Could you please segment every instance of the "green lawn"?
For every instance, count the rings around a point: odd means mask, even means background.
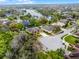
[[[77,44],[75,43],[79,42],[79,39],[71,35],[68,36],[64,38],[66,42],[70,43],[71,44]]]

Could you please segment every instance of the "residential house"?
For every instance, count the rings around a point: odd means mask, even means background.
[[[11,23],[10,20],[4,19],[0,19],[0,24],[5,25],[9,25]]]
[[[58,28],[60,31],[60,26],[56,25],[47,25],[49,26],[45,25],[47,26],[42,26],[41,29],[46,32],[51,34],[52,33],[55,31],[58,31]]]
[[[36,34],[40,33],[41,31],[38,27],[35,27],[31,28],[27,28],[27,30],[29,33]]]
[[[18,23],[22,23],[22,20],[18,17],[17,16],[17,20],[13,20]]]
[[[61,19],[60,22],[66,24],[68,20],[66,19]]]

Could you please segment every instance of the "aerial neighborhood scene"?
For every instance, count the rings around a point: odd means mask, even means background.
[[[79,0],[0,0],[0,59],[79,59]]]

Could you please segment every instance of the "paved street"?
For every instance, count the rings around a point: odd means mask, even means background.
[[[58,49],[59,48],[64,48],[65,46],[63,44],[63,40],[60,38],[63,36],[70,33],[73,29],[73,28],[69,29],[63,29],[64,32],[60,34],[53,36],[45,36],[47,37],[43,36],[38,40],[45,46],[43,47],[45,47],[47,48],[43,50],[54,50],[54,51]]]
[[[26,9],[27,13],[29,13],[33,16],[38,16],[38,18],[42,17],[42,14],[39,13],[35,10],[27,9],[27,11]]]

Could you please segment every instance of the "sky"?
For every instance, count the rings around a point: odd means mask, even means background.
[[[5,4],[70,4],[75,3],[79,3],[79,0],[0,0],[0,5]]]

